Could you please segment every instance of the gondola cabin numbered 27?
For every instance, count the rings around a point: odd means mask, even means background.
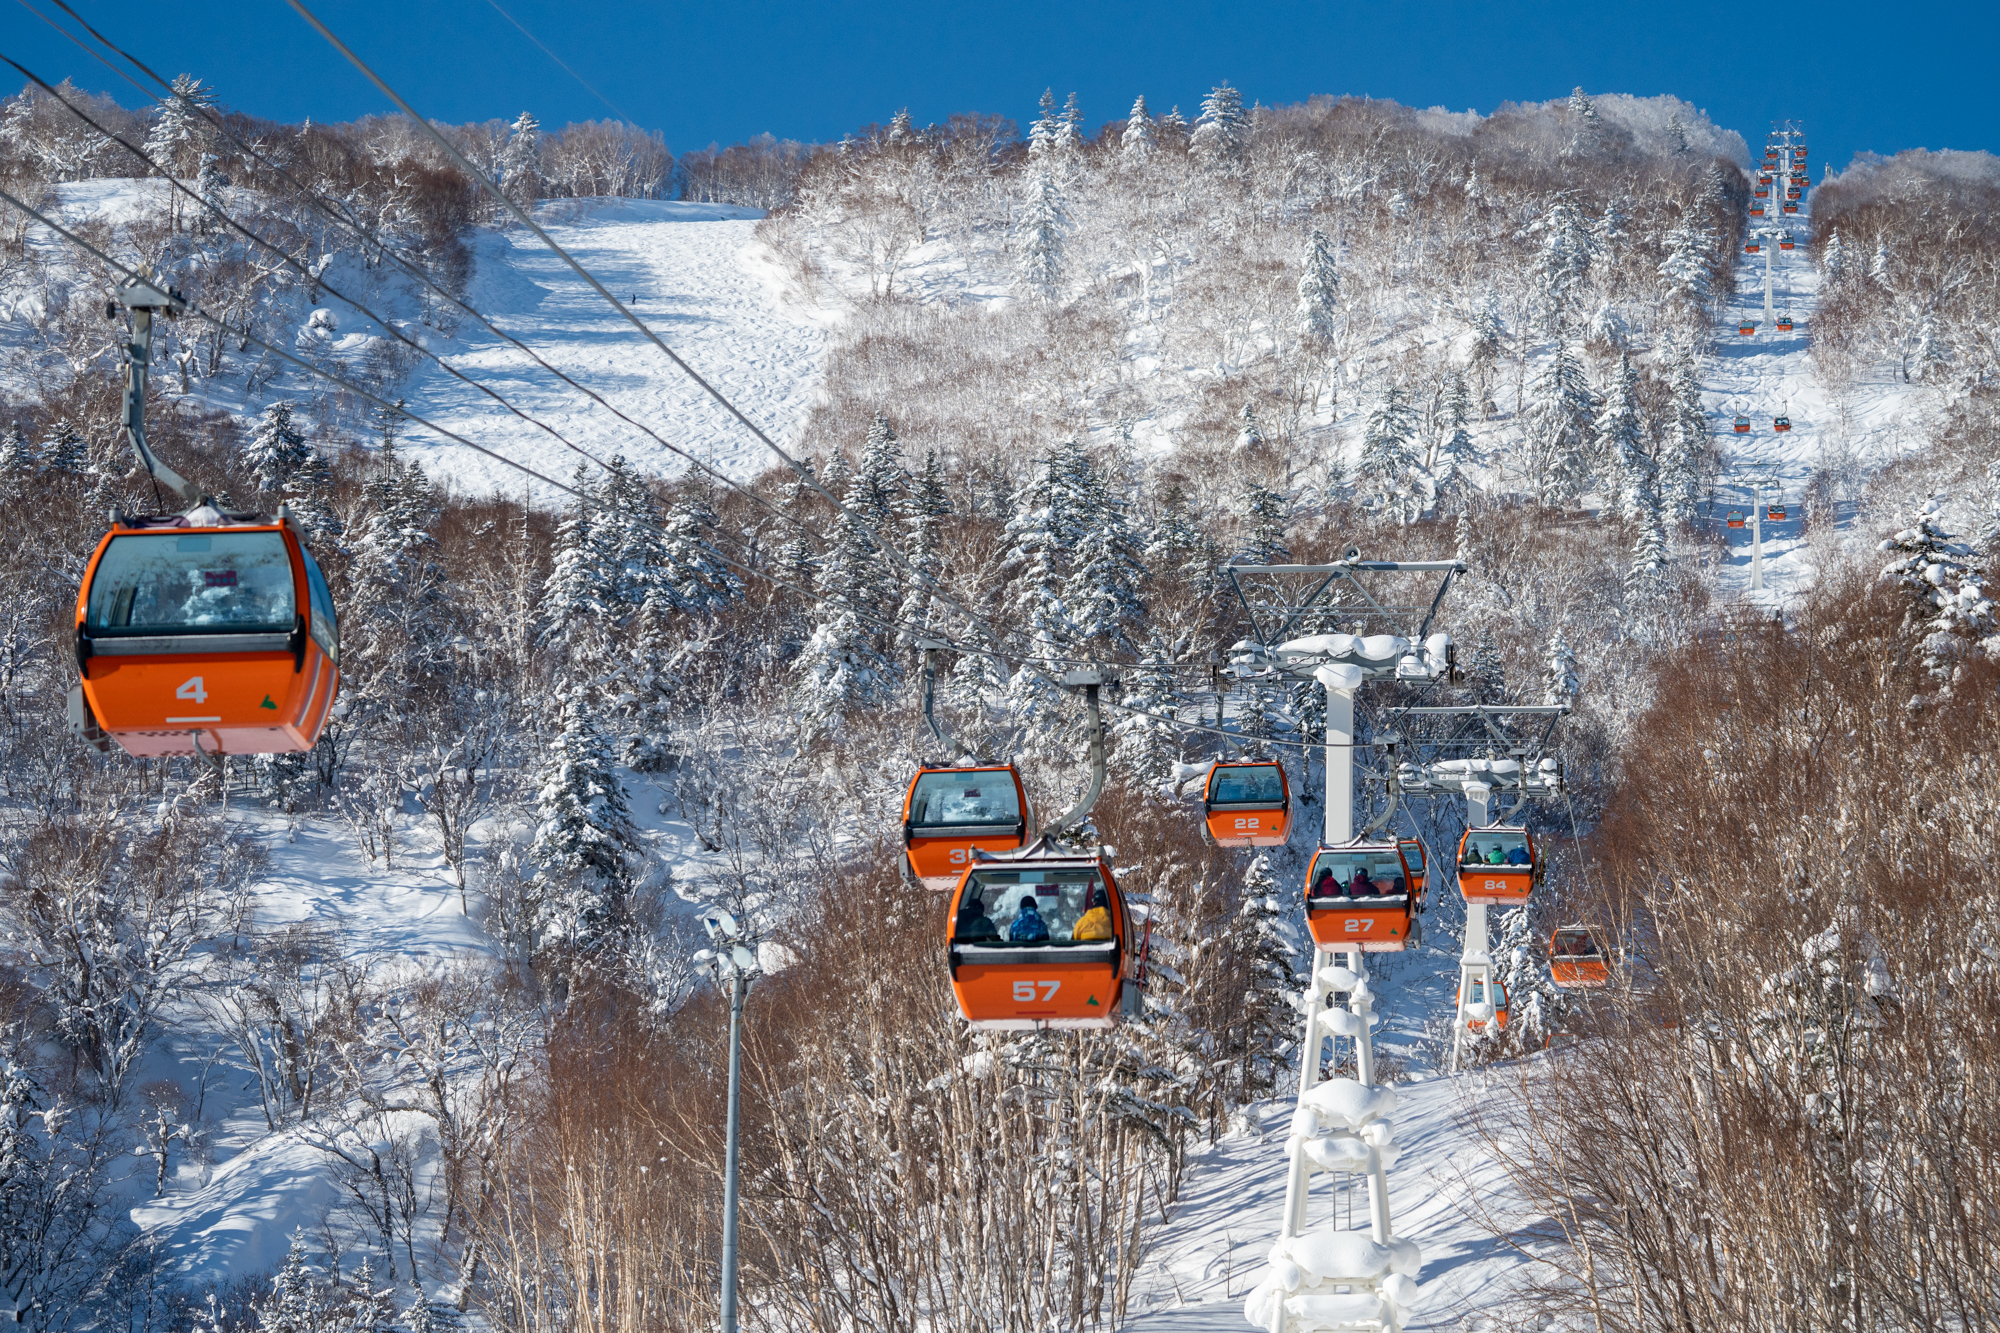
[[[340,685],[337,624],[328,585],[288,515],[225,514],[205,505],[178,517],[118,518],[89,561],[75,611],[75,641],[81,682],[73,707],[86,733],[100,733],[134,756],[289,753],[308,750],[319,740]]]
[[[984,863],[963,873],[952,900],[948,939],[949,972],[962,1014],[974,1028],[1005,1030],[1048,1028],[1110,1028],[1118,1019],[1129,955],[1129,915],[1108,862],[1101,858],[1048,856]]]
[[[1206,830],[1211,841],[1225,847],[1280,846],[1288,839],[1291,813],[1288,781],[1281,763],[1216,763],[1208,775],[1204,795]]]
[[[1025,845],[1033,814],[1018,772],[1012,765],[985,767],[925,767],[916,774],[907,793],[904,820],[906,853],[911,873],[924,887],[941,892],[951,890],[979,853],[1013,851]]]
[[[1462,837],[1458,854],[1460,888],[1465,902],[1472,905],[1518,906],[1526,903],[1539,876],[1539,864],[1531,837],[1524,826],[1491,826],[1469,829]]]
[[[1364,952],[1402,951],[1408,947],[1417,897],[1412,882],[1421,882],[1422,862],[1418,861],[1413,874],[1402,845],[1395,843],[1356,843],[1339,846],[1320,846],[1309,864],[1306,883],[1307,924],[1317,949],[1324,951],[1358,949]]]

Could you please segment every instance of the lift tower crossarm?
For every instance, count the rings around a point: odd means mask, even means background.
[[[189,307],[185,296],[153,278],[150,270],[143,270],[139,277],[130,278],[113,290],[107,313],[114,315],[120,305],[132,313],[131,339],[126,345],[127,374],[123,405],[123,428],[137,457],[152,478],[194,506],[205,499],[199,489],[157,458],[146,441],[144,420],[145,390],[148,376],[153,318],[160,312],[172,320]]]

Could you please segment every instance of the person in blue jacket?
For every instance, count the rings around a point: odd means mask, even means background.
[[[1509,850],[1506,858],[1509,865],[1527,865],[1530,861],[1529,854],[1525,846],[1517,845]]]
[[[1017,943],[1034,943],[1047,942],[1049,935],[1048,926],[1038,914],[1034,897],[1026,894],[1021,900],[1019,912],[1009,928],[1009,941]]]

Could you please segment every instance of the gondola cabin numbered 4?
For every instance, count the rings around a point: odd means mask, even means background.
[[[1484,1031],[1490,1021],[1497,1031],[1505,1031],[1509,1021],[1509,998],[1504,984],[1498,981],[1475,977],[1471,982],[1470,994],[1465,1006],[1466,1026],[1473,1031]]]
[[[327,583],[288,515],[224,514],[205,504],[184,516],[117,518],[89,561],[75,611],[75,641],[81,683],[72,704],[73,718],[87,733],[107,737],[133,756],[290,753],[311,749],[326,723],[340,684],[337,622]]]
[[[1129,982],[1124,975],[1132,957],[1129,914],[1108,861],[1100,857],[1039,856],[983,863],[963,873],[952,900],[947,944],[952,985],[962,1014],[974,1028],[1005,1030],[1049,1028],[1108,1028],[1117,1021]]]
[[[1458,853],[1460,889],[1465,902],[1471,905],[1518,906],[1526,903],[1539,876],[1539,864],[1529,832],[1523,826],[1494,826],[1469,829],[1462,837]]]
[[[1583,925],[1558,927],[1552,935],[1549,950],[1551,976],[1555,985],[1564,989],[1593,989],[1606,987],[1609,983],[1608,960],[1593,931]]]
[[[1419,907],[1423,869],[1421,848],[1417,843],[1359,843],[1319,847],[1309,864],[1305,889],[1308,927],[1317,949],[1327,952],[1358,948],[1364,952],[1402,951],[1408,947],[1412,933],[1412,918]]]
[[[1226,847],[1277,846],[1284,844],[1289,836],[1291,812],[1289,785],[1281,763],[1218,763],[1210,770],[1204,790],[1204,807],[1207,835],[1215,844]]]
[[[924,887],[941,892],[953,889],[979,852],[995,853],[1016,850],[1025,844],[1033,815],[1018,771],[1011,765],[986,767],[925,767],[916,774],[906,795],[904,837],[910,872]]]

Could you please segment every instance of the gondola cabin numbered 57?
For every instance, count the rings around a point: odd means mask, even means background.
[[[337,622],[326,582],[289,517],[223,513],[205,505],[181,516],[117,519],[88,564],[75,611],[75,641],[81,684],[72,709],[86,733],[106,736],[132,755],[283,753],[309,750],[322,733],[340,684]]]
[[[1288,781],[1281,763],[1218,763],[1210,770],[1203,795],[1207,836],[1220,847],[1280,846],[1288,839],[1291,813]]]
[[[963,1015],[974,1028],[1005,1030],[1048,1028],[1108,1028],[1117,1022],[1130,955],[1128,911],[1107,860],[1096,857],[1027,856],[979,864],[962,874],[952,900],[947,943],[952,985]]]
[[[988,767],[925,767],[916,774],[907,793],[904,820],[906,853],[911,873],[925,887],[941,892],[951,890],[980,852],[1014,851],[1025,844],[1033,814],[1018,772],[1012,765]]]
[[[1469,829],[1462,837],[1458,855],[1460,888],[1465,902],[1471,905],[1518,906],[1526,903],[1539,876],[1539,863],[1531,837],[1524,826],[1491,826]]]
[[[1412,882],[1421,882],[1421,860],[1413,870],[1398,843],[1355,843],[1339,846],[1321,846],[1310,861],[1305,888],[1308,926],[1316,947],[1324,952],[1356,948],[1364,952],[1402,951],[1408,947],[1418,897]]]

